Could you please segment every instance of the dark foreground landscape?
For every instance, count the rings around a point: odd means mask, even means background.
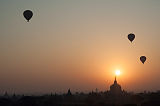
[[[148,92],[133,94],[135,93],[128,93],[124,91],[122,93],[118,94],[114,94],[109,91],[103,92],[91,92],[86,94],[84,93],[74,93],[73,95],[69,89],[67,94],[54,94],[52,93],[47,95],[37,96],[32,96],[18,95],[14,94],[10,96],[6,93],[2,96],[0,98],[0,106],[160,106],[160,91],[154,92]]]
[[[50,94],[39,96],[34,96],[18,95],[14,94],[11,96],[9,96],[7,92],[2,96],[0,98],[0,106],[160,106],[160,91],[154,92],[150,92],[136,93],[137,94],[132,93],[128,93],[124,90],[122,90],[121,85],[117,83],[116,76],[114,82],[110,87],[110,90],[108,91],[102,92],[98,92],[98,89],[89,93],[85,93],[81,92],[82,93],[77,92],[73,94],[70,89],[69,89],[67,93],[61,94],[52,93]]]

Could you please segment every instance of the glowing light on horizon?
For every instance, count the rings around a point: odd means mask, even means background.
[[[120,74],[120,70],[116,70],[115,73],[116,76],[119,76]]]

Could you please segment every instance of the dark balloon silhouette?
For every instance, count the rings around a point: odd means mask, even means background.
[[[28,22],[29,22],[29,21],[32,17],[33,16],[33,12],[30,10],[25,10],[23,13],[23,15]]]
[[[135,39],[135,35],[133,33],[129,33],[131,34],[128,34],[128,38],[131,42]]]
[[[146,62],[146,57],[145,56],[141,56],[140,59],[143,64],[144,64],[145,60]]]

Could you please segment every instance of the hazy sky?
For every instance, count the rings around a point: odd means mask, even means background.
[[[137,92],[147,90],[155,91],[160,89],[160,83],[159,79],[160,73],[160,8],[160,0],[1,0],[0,3],[0,93],[3,93],[4,91],[20,93],[37,93],[60,92],[65,92],[69,87],[73,91],[81,91],[85,92],[97,89],[102,90],[109,90],[109,86],[113,83],[114,77],[114,72],[117,68],[121,70],[121,74],[118,78],[118,84],[119,82],[124,90]],[[34,15],[28,24],[23,16],[23,10],[29,9],[33,11]],[[136,37],[132,44],[130,43],[126,36],[130,33],[134,33]],[[140,55],[144,55],[148,58],[144,66],[139,60]]]

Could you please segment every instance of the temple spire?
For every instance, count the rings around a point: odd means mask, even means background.
[[[115,79],[114,83],[117,83],[116,77],[115,75]]]

